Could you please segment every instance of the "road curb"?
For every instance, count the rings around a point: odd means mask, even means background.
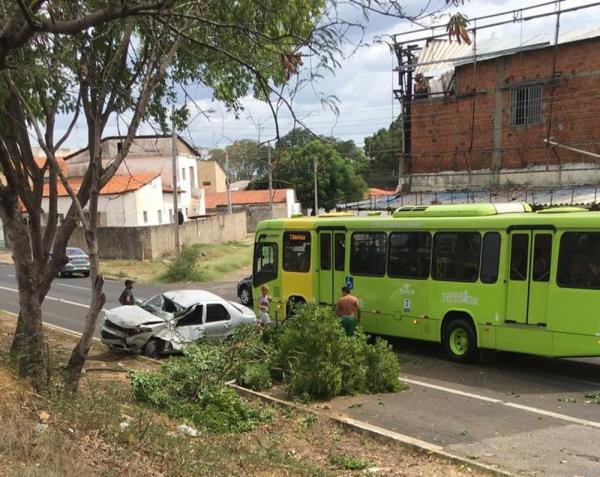
[[[429,455],[434,455],[441,458],[466,467],[475,468],[489,475],[501,477],[515,477],[519,475],[503,469],[444,451],[442,447],[428,442],[392,431],[341,415],[320,412],[295,403],[278,398],[234,384],[229,385],[243,395],[263,400],[270,403],[327,418],[355,432],[369,435],[378,439],[394,442],[409,449]]]

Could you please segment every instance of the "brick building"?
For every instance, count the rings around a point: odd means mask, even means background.
[[[557,147],[548,147],[544,140],[549,137],[557,143],[596,154],[600,154],[600,29],[593,33],[564,35],[556,46],[547,42],[527,45],[481,56],[476,62],[466,60],[445,64],[446,72],[439,63],[433,66],[436,53],[449,45],[447,41],[433,40],[422,50],[414,72],[421,72],[427,82],[425,88],[417,86],[411,104],[411,145],[410,164],[411,180],[414,190],[472,187],[513,184],[540,185],[593,183],[600,181],[600,174],[592,156]],[[468,57],[469,46],[462,44],[459,56]],[[436,69],[437,76],[428,74]]]

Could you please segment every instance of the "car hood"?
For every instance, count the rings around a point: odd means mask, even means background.
[[[105,319],[110,321],[119,326],[125,328],[135,327],[149,322],[158,323],[165,322],[166,320],[145,310],[138,306],[125,305],[127,306],[122,306],[109,310],[105,312]]]

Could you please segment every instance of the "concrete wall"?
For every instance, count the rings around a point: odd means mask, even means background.
[[[456,94],[452,97],[415,99],[412,104],[412,162],[413,184],[418,186],[422,181],[418,174],[434,173],[443,175],[453,171],[479,171],[485,176],[478,185],[499,185],[501,175],[495,173],[509,169],[528,171],[532,168],[547,166],[566,169],[568,164],[589,163],[591,157],[561,149],[554,151],[546,147],[544,140],[548,134],[557,142],[592,152],[599,153],[595,143],[600,136],[600,100],[600,38],[558,45],[556,61],[557,80],[552,84],[552,67],[555,48],[550,47],[479,62],[474,77],[472,64],[456,67]],[[535,84],[542,84],[542,123],[528,126],[510,126],[511,88]],[[462,187],[466,176],[428,178],[437,188],[439,182],[448,187]],[[589,183],[586,173],[574,173],[568,179],[579,183]],[[536,171],[532,169],[532,176],[526,180],[511,174],[510,180],[519,184],[522,180],[537,182]]]
[[[490,169],[485,169],[470,171],[444,171],[436,173],[423,173],[411,174],[411,192],[430,191],[438,192],[452,190],[479,190],[493,188],[528,187],[532,188],[566,186],[591,185],[600,183],[600,167],[596,164],[583,162],[548,166],[536,165],[522,169],[505,169],[494,172]]]
[[[232,209],[234,213],[243,213],[246,217],[246,227],[248,233],[255,233],[258,222],[271,218],[269,204],[247,204],[245,205],[233,205]],[[273,218],[285,218],[289,216],[287,213],[288,209],[287,203],[273,203]],[[220,206],[213,211],[225,216],[227,212],[227,206]]]
[[[137,227],[102,227],[98,229],[99,250],[101,259],[123,259],[142,260],[157,259],[161,257],[174,255],[174,225],[159,225],[161,226]],[[186,222],[180,226],[180,243],[184,244],[205,243],[222,243],[232,241],[240,241],[246,238],[247,233],[245,213],[235,213],[229,216],[213,216]],[[83,231],[78,228],[73,233],[68,245],[84,248],[86,247]]]

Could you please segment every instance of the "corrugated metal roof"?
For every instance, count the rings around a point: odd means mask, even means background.
[[[458,66],[471,63],[473,59],[473,49],[475,44],[468,45],[454,41],[436,39],[429,42],[420,52],[415,70],[416,74],[421,73],[426,77],[439,77],[444,73]],[[551,34],[545,33],[534,35],[523,40],[510,36],[498,38],[478,38],[476,47],[477,61],[481,61],[531,50],[551,46],[554,42]],[[558,44],[562,44],[600,37],[600,27],[590,29],[582,29],[564,33],[559,36]]]

